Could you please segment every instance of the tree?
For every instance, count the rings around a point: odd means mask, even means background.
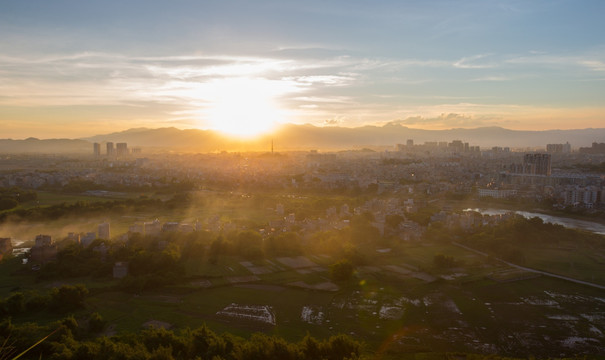
[[[343,282],[349,280],[353,274],[354,268],[352,264],[347,258],[336,263],[331,265],[330,268],[332,278],[336,281]]]
[[[7,309],[10,314],[17,314],[21,313],[25,311],[25,297],[23,293],[21,292],[16,292],[11,295],[6,301],[6,305]]]
[[[402,222],[406,219],[403,216],[396,214],[392,215],[386,215],[385,220],[385,225],[393,229],[397,228],[401,222]]]
[[[300,236],[295,232],[288,232],[284,233],[281,233],[275,236],[271,236],[267,241],[265,247],[266,252],[274,256],[290,256],[299,255],[302,253],[301,242]]]
[[[264,255],[262,247],[262,243],[263,241],[261,236],[259,233],[251,231],[243,231],[238,234],[236,242],[237,250],[240,255],[246,258],[251,259],[262,258]]]
[[[223,238],[224,237],[220,236],[212,242],[209,251],[209,256],[208,261],[212,264],[216,264],[218,261],[219,256],[222,254],[223,246]]]
[[[10,198],[0,198],[0,211],[3,210],[7,210],[12,209],[18,206],[18,202],[14,199]]]
[[[321,352],[320,343],[316,339],[312,337],[308,333],[303,339],[299,345],[303,353],[304,359],[308,360],[321,359]]]
[[[97,333],[103,330],[105,326],[106,322],[98,312],[95,312],[90,315],[89,319],[88,328],[90,332]]]
[[[83,284],[79,284],[74,286],[70,285],[64,285],[59,288],[53,288],[51,291],[51,307],[58,310],[71,310],[83,307],[85,298],[88,294],[88,290]]]
[[[456,263],[455,259],[451,256],[442,254],[438,254],[434,256],[433,261],[434,265],[438,268],[449,268],[453,267],[457,264]]]

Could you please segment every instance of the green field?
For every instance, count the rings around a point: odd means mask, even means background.
[[[544,247],[536,248],[527,247],[524,251],[527,266],[533,268],[542,270],[578,279],[605,285],[605,256],[603,252],[595,249],[577,248],[548,248]]]
[[[487,263],[485,258],[453,245],[440,243],[430,244],[403,244],[397,251],[378,253],[371,258],[373,262],[359,268],[352,280],[333,291],[303,289],[291,284],[302,281],[311,285],[331,280],[325,265],[335,260],[326,257],[306,256],[325,270],[307,272],[287,266],[275,259],[260,260],[244,265],[238,257],[224,257],[215,266],[204,261],[189,265],[192,269],[188,282],[152,291],[129,293],[118,291],[115,286],[120,282],[85,278],[70,279],[65,282],[34,282],[32,272],[19,275],[20,264],[16,261],[5,261],[0,266],[2,296],[6,296],[12,291],[42,290],[63,284],[84,283],[91,291],[86,308],[74,314],[83,318],[95,310],[108,322],[107,334],[137,331],[146,323],[153,320],[167,323],[176,329],[206,324],[216,332],[229,332],[246,337],[258,331],[281,336],[295,342],[308,333],[321,339],[339,333],[346,333],[367,343],[370,349],[383,349],[385,358],[399,358],[405,353],[458,351],[485,353],[496,352],[513,356],[532,354],[538,357],[587,353],[599,349],[600,337],[597,332],[605,328],[605,306],[601,290],[543,276],[524,280],[502,265]],[[243,306],[269,306],[275,315],[276,325],[250,320],[244,320],[216,314],[233,303]],[[459,267],[447,270],[435,268],[432,262],[434,254],[448,254],[463,261]],[[50,322],[59,319],[61,315],[29,314],[12,319],[17,322],[26,321]],[[399,273],[393,269],[415,269],[435,277],[435,281],[426,281],[409,274]],[[254,276],[245,266],[268,267],[272,272]],[[512,274],[499,281],[489,280],[490,274],[508,271]],[[320,319],[306,322],[302,317],[306,310]],[[588,339],[569,348],[563,345],[577,338]]]
[[[85,308],[74,312],[76,318],[85,320],[91,312],[99,312],[108,324],[106,334],[139,331],[148,321],[160,321],[179,329],[207,324],[216,332],[230,332],[244,337],[258,331],[296,341],[308,333],[321,339],[343,332],[367,343],[369,349],[380,351],[384,358],[402,358],[404,354],[434,352],[496,353],[517,356],[558,357],[564,355],[604,355],[603,334],[605,330],[605,302],[602,290],[515,269],[493,259],[452,244],[445,238],[413,242],[393,241],[389,246],[368,242],[358,245],[357,250],[361,255],[352,279],[344,283],[333,283],[329,267],[340,259],[333,255],[305,253],[305,259],[313,265],[298,265],[295,258],[261,258],[251,261],[232,255],[221,255],[216,264],[208,261],[208,252],[201,258],[188,260],[184,263],[185,273],[181,282],[149,291],[124,291],[119,280],[84,277],[47,281],[40,281],[37,273],[16,259],[0,262],[0,296],[5,299],[13,292],[46,291],[64,284],[85,284],[90,291]],[[327,204],[315,204],[319,199],[300,199],[281,195],[259,196],[197,192],[187,206],[172,208],[159,208],[119,214],[108,213],[87,217],[74,216],[41,222],[3,223],[0,227],[0,233],[21,240],[31,240],[36,234],[47,233],[60,240],[70,232],[96,231],[99,223],[110,220],[113,237],[126,232],[134,222],[151,220],[189,222],[216,216],[223,223],[233,222],[254,229],[265,226],[268,220],[277,218],[274,205],[282,202],[286,211],[297,211],[304,203],[313,203],[317,212]],[[526,266],[597,283],[605,283],[605,257],[598,242],[568,242],[551,246],[547,243],[522,245]],[[242,308],[267,306],[275,317],[275,325],[257,320],[233,317],[220,312],[235,303]],[[17,323],[32,321],[47,323],[61,319],[67,314],[41,312],[18,315],[12,318]],[[102,199],[44,193],[39,195],[46,204],[81,201],[107,201]],[[437,267],[434,261],[438,254],[450,256],[456,265],[448,268]],[[330,206],[346,202],[347,198],[335,197],[328,201]]]

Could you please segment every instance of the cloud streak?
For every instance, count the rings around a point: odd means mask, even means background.
[[[186,126],[204,126],[204,109],[211,105],[220,84],[245,79],[288,108],[289,120],[295,122],[309,122],[319,125],[341,125],[356,126],[402,118],[402,123],[412,126],[449,127],[454,126],[465,127],[513,124],[512,117],[502,116],[504,110],[515,115],[515,103],[523,104],[524,98],[507,92],[506,99],[484,89],[483,83],[505,83],[523,90],[523,81],[564,68],[573,68],[575,72],[571,81],[596,79],[592,74],[605,72],[605,63],[598,52],[574,56],[559,56],[542,52],[530,52],[524,56],[488,53],[460,57],[456,60],[433,58],[399,58],[356,56],[342,50],[304,48],[273,51],[263,55],[190,54],[163,56],[144,56],[105,52],[78,52],[40,56],[18,56],[0,55],[0,107],[12,107],[10,111],[0,109],[0,122],[13,118],[17,108],[56,107],[77,106],[76,113],[85,107],[96,108],[102,107],[139,108],[141,114],[128,124],[154,118],[154,124],[171,123]],[[171,110],[161,111],[165,121],[160,122],[150,113],[159,107],[170,106]],[[466,103],[448,104],[452,99],[460,99]],[[304,52],[306,56],[294,57],[295,52]]]

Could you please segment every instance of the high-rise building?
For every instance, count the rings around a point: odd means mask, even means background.
[[[109,222],[105,222],[98,225],[98,238],[100,239],[109,240],[110,238],[110,226]]]
[[[35,240],[35,244],[30,250],[30,261],[35,262],[45,263],[55,258],[57,254],[57,246],[52,240],[51,235],[43,235],[41,234],[36,236]]]
[[[569,142],[565,142],[567,143],[563,144],[563,153],[571,153],[571,144],[570,146]]]
[[[117,143],[116,146],[117,156],[121,156],[128,155],[129,152],[128,151],[127,143]]]
[[[411,148],[412,147],[414,146],[414,142],[413,139],[408,139],[406,142],[406,146]]]
[[[460,153],[464,151],[464,143],[460,140],[453,140],[452,142],[448,144],[448,146],[453,152]]]
[[[84,247],[88,247],[97,237],[95,232],[87,232],[85,235],[80,237],[80,241],[82,246]]]
[[[533,153],[535,154],[526,154],[525,153],[523,163],[525,171],[523,172],[535,175],[542,175],[551,176],[551,154]]]
[[[93,145],[93,152],[95,156],[100,156],[101,154],[101,146],[100,144],[95,142]]]
[[[107,142],[106,146],[107,152],[107,156],[113,156],[115,154],[114,143],[112,142]]]
[[[41,246],[52,245],[53,243],[52,239],[50,235],[46,235],[40,234],[35,237],[35,246]]]
[[[579,150],[580,153],[589,154],[605,154],[605,143],[599,143],[593,142],[591,147],[580,147]]]
[[[571,146],[568,141],[564,144],[547,144],[546,149],[548,153],[571,153]]]

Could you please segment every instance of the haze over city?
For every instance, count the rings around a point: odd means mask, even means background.
[[[0,138],[80,138],[138,127],[176,127],[182,129],[212,129],[246,138],[272,131],[276,125],[288,123],[354,127],[395,122],[411,128],[440,129],[498,126],[518,130],[603,128],[605,82],[604,5],[603,1],[387,1],[375,2],[187,1],[133,1],[125,2],[38,1],[16,2],[3,1],[0,5]]]
[[[331,1],[243,0],[0,1],[0,359],[108,360],[113,359],[446,360],[605,359],[605,57],[605,0],[337,0]]]

